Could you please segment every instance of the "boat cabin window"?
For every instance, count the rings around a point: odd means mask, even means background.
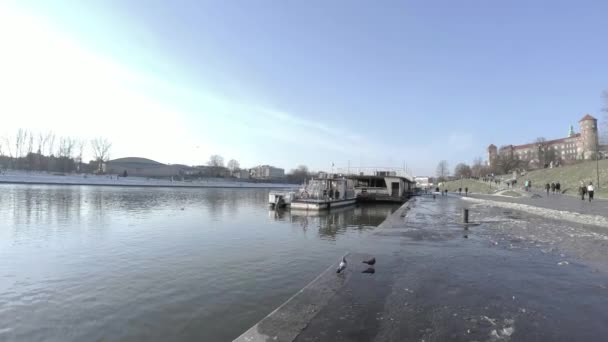
[[[380,188],[386,188],[386,183],[384,178],[373,178],[369,179],[361,179],[357,180],[357,182],[356,186],[359,187]]]

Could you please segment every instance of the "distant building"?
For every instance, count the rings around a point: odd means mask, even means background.
[[[240,170],[236,170],[232,171],[232,176],[236,178],[243,179],[249,179],[250,177],[250,171],[246,169],[238,169]]]
[[[433,185],[434,184],[430,183],[430,177],[425,177],[420,176],[418,177],[414,177],[414,182],[416,183],[416,187],[419,188],[423,188],[421,189],[427,188]]]
[[[231,177],[232,175],[229,169],[225,167],[218,166],[214,166],[200,165],[201,166],[196,166],[194,167],[195,171],[194,175],[199,175],[205,177],[219,177],[223,178],[227,177]]]
[[[260,165],[250,169],[250,174],[252,178],[259,179],[281,179],[285,177],[284,169],[271,166],[267,165]]]
[[[169,177],[183,175],[191,169],[190,167],[183,165],[169,165],[145,158],[131,157],[122,158],[111,160],[104,164],[105,168],[105,172],[112,174],[117,174],[122,175],[126,171],[129,176],[156,177]]]
[[[568,160],[581,160],[594,159],[599,146],[598,139],[598,134],[597,119],[587,113],[579,122],[580,132],[576,133],[571,125],[568,136],[564,138],[521,145],[507,145],[498,149],[495,145],[491,144],[487,149],[487,162],[490,167],[496,166],[496,162],[499,155],[505,155],[517,158],[528,163],[528,166],[547,164],[552,161],[557,162]]]

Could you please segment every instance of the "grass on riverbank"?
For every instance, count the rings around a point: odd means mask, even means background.
[[[598,190],[597,182],[596,167],[596,161],[589,161],[569,166],[531,171],[526,174],[518,178],[518,185],[523,185],[526,179],[532,180],[532,187],[537,190],[544,190],[545,183],[557,182],[559,181],[562,189],[566,194],[575,196],[578,195],[578,188],[581,180],[587,184],[591,181],[595,185],[596,191],[596,197],[608,198],[608,160],[601,160],[599,163],[600,185]]]
[[[461,180],[456,180],[452,181],[444,182],[442,187],[439,188],[443,189],[447,189],[451,193],[457,193],[459,188],[462,188],[462,192],[464,195],[465,188],[469,188],[469,193],[488,194],[494,193],[497,189],[496,185],[492,185],[491,187],[489,183],[487,183],[471,179],[465,179]]]

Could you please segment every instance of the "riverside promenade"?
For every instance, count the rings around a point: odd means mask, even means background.
[[[334,273],[338,260],[288,301],[234,341],[548,341],[604,341],[608,331],[608,260],[608,230],[596,225],[577,224],[527,212],[496,206],[491,202],[471,202],[456,196],[421,196],[411,200],[389,217],[361,247],[347,255],[348,267],[342,275]],[[368,267],[360,262],[371,256],[376,257],[375,274],[360,273]],[[460,224],[462,208],[469,208],[472,225]]]

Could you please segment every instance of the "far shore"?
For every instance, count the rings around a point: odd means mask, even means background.
[[[162,187],[185,188],[294,188],[299,186],[295,184],[273,183],[262,183],[241,181],[213,178],[189,181],[156,179],[143,177],[118,177],[114,175],[71,174],[64,175],[40,172],[16,171],[6,171],[0,175],[0,184],[21,184],[44,185],[62,185],[95,186],[141,187]]]

